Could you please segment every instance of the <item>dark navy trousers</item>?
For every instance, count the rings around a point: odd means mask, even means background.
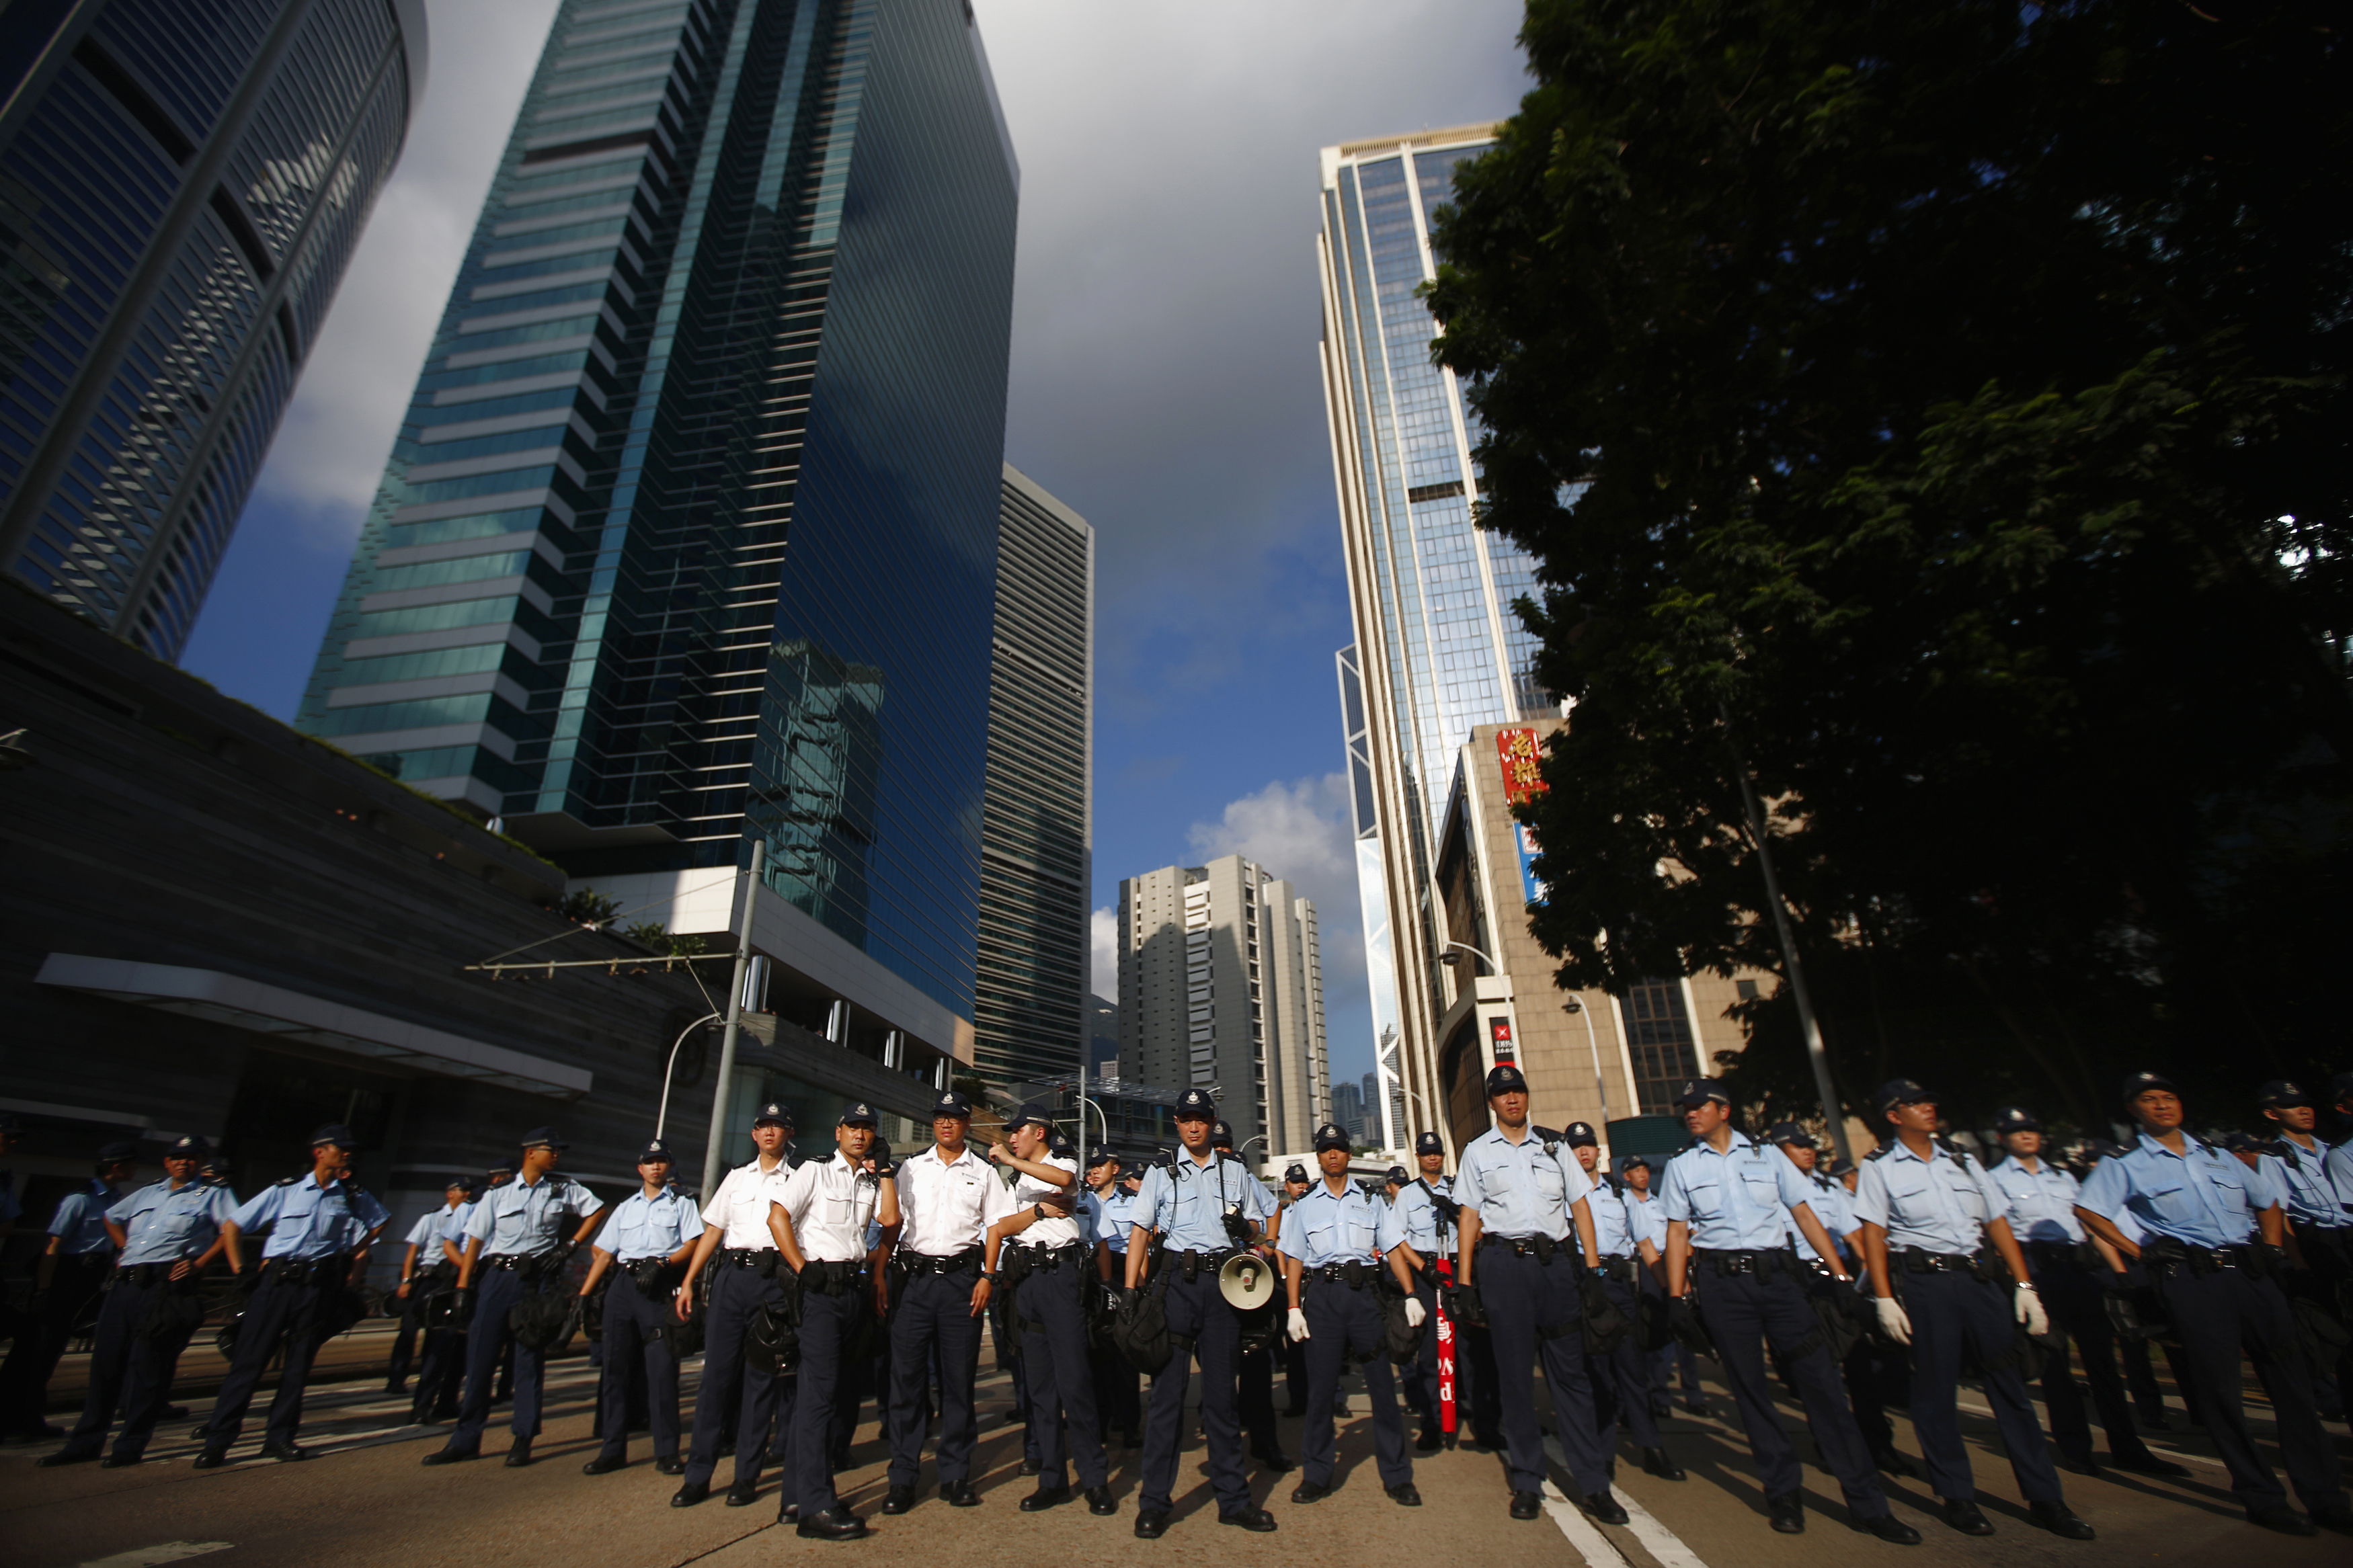
[[[2276,1284],[2233,1267],[2199,1275],[2184,1263],[2158,1269],[2158,1284],[2196,1382],[2198,1412],[2232,1477],[2233,1493],[2244,1507],[2284,1506],[2284,1489],[2255,1446],[2245,1422],[2240,1358],[2242,1346],[2274,1405],[2282,1457],[2299,1498],[2309,1510],[2345,1501],[2336,1445],[2320,1420],[2286,1299]]]
[[[735,1423],[734,1482],[757,1482],[788,1380],[772,1377],[746,1364],[745,1340],[754,1317],[765,1304],[783,1304],[785,1286],[755,1267],[744,1267],[715,1255],[704,1270],[704,1358],[690,1451],[682,1479],[689,1484],[709,1485],[716,1468],[722,1438],[731,1419]]]
[[[1219,1292],[1215,1268],[1203,1266],[1188,1282],[1179,1258],[1166,1256],[1160,1267],[1168,1272],[1165,1303],[1169,1332],[1193,1341],[1190,1353],[1178,1345],[1166,1367],[1154,1379],[1148,1401],[1138,1504],[1142,1511],[1169,1511],[1184,1432],[1184,1411],[1194,1359],[1198,1359],[1203,1384],[1200,1410],[1207,1438],[1208,1468],[1221,1513],[1244,1513],[1254,1507],[1245,1475],[1237,1401],[1240,1327],[1235,1311]]]
[[[832,1461],[836,1406],[845,1376],[844,1353],[856,1331],[860,1313],[867,1309],[856,1293],[867,1288],[862,1279],[842,1294],[807,1289],[801,1298],[799,1386],[787,1419],[788,1430],[779,1508],[798,1505],[803,1521],[838,1506]],[[738,1466],[743,1464],[743,1449],[739,1445]]]
[[[2054,1327],[2072,1342],[2113,1456],[2120,1458],[2147,1452],[2134,1423],[2126,1389],[2118,1369],[2114,1329],[2106,1314],[2104,1286],[2099,1278],[2080,1264],[2030,1247],[2028,1253],[2030,1273]],[[2045,1352],[2042,1367],[2042,1386],[2052,1436],[2062,1452],[2076,1459],[2090,1457],[2093,1436],[2082,1393],[2071,1372],[2069,1348]]]
[[[1310,1332],[1304,1347],[1308,1369],[1307,1411],[1303,1437],[1303,1480],[1318,1486],[1331,1487],[1336,1461],[1335,1394],[1345,1360],[1360,1360],[1372,1409],[1379,1478],[1385,1489],[1408,1483],[1412,1476],[1392,1369],[1386,1350],[1386,1327],[1374,1285],[1352,1288],[1341,1281],[1318,1279],[1303,1281],[1302,1309]]]
[[[975,1383],[986,1318],[971,1311],[970,1303],[978,1278],[977,1265],[951,1273],[909,1273],[902,1282],[890,1329],[891,1367],[887,1424],[892,1457],[889,1485],[913,1487],[919,1478],[926,1424],[927,1392],[936,1360],[941,1387],[941,1434],[934,1452],[938,1479],[944,1485],[967,1481],[976,1441]]]
[[[605,1298],[599,1404],[603,1444],[599,1458],[619,1460],[627,1455],[632,1369],[642,1367],[646,1383],[648,1413],[655,1456],[674,1458],[680,1443],[679,1365],[663,1329],[675,1321],[673,1300],[665,1289],[657,1296],[646,1295],[627,1270],[617,1268]]]
[[[1820,1342],[1802,1354],[1790,1354],[1820,1328],[1803,1289],[1790,1273],[1717,1275],[1702,1253],[1691,1265],[1698,1311],[1719,1352],[1767,1499],[1796,1492],[1801,1482],[1799,1460],[1773,1408],[1764,1344],[1769,1339],[1802,1403],[1821,1456],[1839,1481],[1849,1507],[1858,1518],[1886,1516],[1891,1510],[1840,1383],[1836,1364]]]
[[[204,1433],[206,1449],[226,1449],[236,1438],[260,1381],[283,1340],[284,1352],[278,1386],[268,1413],[265,1441],[292,1445],[299,1430],[307,1377],[323,1338],[322,1319],[328,1293],[343,1284],[340,1270],[328,1270],[328,1277],[295,1284],[267,1271],[246,1305],[232,1362]]]
[[[1976,1490],[1959,1426],[1956,1396],[1965,1361],[1977,1363],[2021,1494],[2030,1502],[2059,1502],[2063,1494],[2020,1367],[2010,1360],[2017,1342],[2011,1292],[2007,1286],[1964,1272],[1905,1272],[1901,1275],[1904,1308],[1913,1328],[1910,1412],[1934,1493],[1946,1500],[1974,1500]]]
[[[1610,1279],[1603,1281],[1611,1301],[1627,1319],[1629,1327],[1611,1352],[1588,1357],[1588,1369],[1594,1389],[1598,1435],[1605,1453],[1615,1450],[1615,1429],[1621,1418],[1637,1447],[1660,1447],[1662,1439],[1650,1403],[1650,1368],[1646,1353],[1639,1347],[1632,1326],[1639,1319],[1640,1302],[1637,1288],[1633,1282]]]
[[[514,1438],[533,1439],[541,1431],[543,1356],[514,1341],[509,1317],[521,1301],[554,1287],[553,1278],[536,1277],[526,1279],[522,1269],[491,1268],[477,1272],[474,1309],[467,1331],[466,1375],[457,1425],[447,1445],[450,1451],[478,1451],[490,1415],[501,1352],[512,1351],[514,1376],[511,1429]]]
[[[119,1274],[106,1293],[94,1335],[84,1411],[64,1446],[67,1454],[95,1455],[101,1450],[117,1408],[124,1412],[124,1426],[114,1445],[117,1456],[133,1460],[144,1452],[166,1404],[177,1361],[193,1332],[175,1332],[167,1342],[156,1342],[136,1331],[147,1312],[169,1291],[193,1294],[197,1281],[193,1276],[174,1285],[160,1279],[141,1285],[128,1273]]]
[[[1076,1251],[1063,1254],[1059,1268],[1035,1268],[1019,1286],[1016,1302],[1023,1335],[1022,1370],[1029,1383],[1031,1429],[1039,1447],[1040,1489],[1052,1490],[1067,1482],[1066,1466],[1075,1468],[1080,1488],[1092,1489],[1108,1480],[1089,1357],[1084,1291],[1092,1287],[1092,1261]]]
[[[1546,1461],[1535,1407],[1531,1364],[1540,1363],[1546,1376],[1568,1468],[1581,1496],[1608,1491],[1609,1449],[1602,1443],[1596,1422],[1593,1391],[1587,1375],[1581,1332],[1580,1270],[1566,1247],[1546,1264],[1495,1240],[1480,1244],[1474,1283],[1486,1317],[1495,1363],[1509,1483],[1514,1491],[1542,1492]]]

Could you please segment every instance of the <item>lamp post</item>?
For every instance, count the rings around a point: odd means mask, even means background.
[[[741,929],[725,1016],[725,1025],[703,1169],[702,1192],[715,1194],[724,1163],[724,1141],[727,1111],[741,1024],[745,975],[749,963],[753,919],[765,861],[765,841],[763,836],[753,840],[748,878],[741,905]]]
[[[723,1018],[723,1013],[714,1012],[697,1020],[681,1032],[668,1056],[662,1093],[654,1138],[660,1141],[666,1127],[667,1107],[670,1093],[677,1056],[686,1037],[696,1030]]]
[[[1594,1068],[1605,1129],[1609,1120],[1609,1104],[1605,1081],[1599,1055],[1598,1043],[1590,1016],[1577,997],[1570,996],[1563,1003],[1563,1010],[1569,1015],[1579,1016],[1584,1023],[1588,1038],[1588,1045]]]

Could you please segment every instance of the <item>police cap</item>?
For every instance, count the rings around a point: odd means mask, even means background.
[[[1876,1113],[1883,1118],[1891,1110],[1901,1105],[1932,1103],[1937,1099],[1936,1094],[1915,1080],[1908,1079],[1894,1079],[1883,1083],[1874,1092],[1873,1099]]]
[[[673,1158],[665,1142],[659,1139],[651,1139],[638,1156],[636,1163],[640,1165],[656,1162],[670,1162]]]
[[[774,1123],[791,1130],[797,1127],[793,1114],[787,1106],[781,1102],[771,1101],[762,1104],[754,1118],[753,1124],[755,1128],[763,1123]]]
[[[1590,1124],[1583,1121],[1576,1121],[1570,1123],[1564,1131],[1563,1142],[1570,1147],[1586,1146],[1599,1147],[1598,1134]]]
[[[2037,1117],[2022,1107],[2012,1106],[2000,1109],[1994,1114],[1993,1124],[1997,1135],[2005,1136],[2011,1133],[2029,1131],[2040,1132],[2043,1130]]]
[[[1042,1105],[1037,1102],[1027,1102],[1005,1121],[1003,1130],[1008,1136],[1026,1126],[1034,1126],[1050,1133],[1052,1124]]]
[[[2172,1080],[2154,1071],[2141,1071],[2128,1076],[2123,1082],[2119,1091],[2119,1100],[2128,1105],[2141,1094],[2153,1089],[2160,1089],[2179,1095],[2179,1088]]]
[[[1213,1147],[1233,1148],[1234,1135],[1229,1125],[1220,1118],[1213,1123],[1210,1141]]]
[[[1208,1091],[1198,1088],[1185,1089],[1174,1108],[1175,1120],[1215,1121],[1215,1102]]]
[[[134,1142],[124,1141],[109,1142],[98,1149],[96,1159],[100,1165],[135,1162],[137,1157],[137,1146]]]
[[[873,1127],[878,1125],[879,1118],[871,1107],[863,1102],[852,1102],[844,1108],[838,1120],[838,1125],[842,1126],[860,1125]]]
[[[1327,1122],[1316,1128],[1314,1140],[1314,1149],[1319,1154],[1326,1149],[1350,1150],[1353,1142],[1345,1128],[1336,1123]]]
[[[969,1099],[960,1091],[951,1089],[941,1094],[935,1101],[931,1113],[933,1119],[947,1118],[970,1119],[973,1113]]]
[[[350,1128],[343,1124],[327,1124],[317,1129],[310,1139],[310,1147],[332,1146],[347,1152],[356,1147],[356,1138]]]
[[[166,1158],[190,1158],[201,1160],[210,1154],[211,1149],[208,1141],[199,1135],[185,1134],[174,1141],[165,1152]]]
[[[1528,1089],[1526,1079],[1519,1068],[1512,1063],[1501,1063],[1491,1068],[1485,1079],[1485,1094],[1490,1099],[1507,1093],[1525,1093]]]
[[[1649,1170],[1652,1168],[1651,1163],[1645,1155],[1637,1153],[1625,1156],[1618,1162],[1619,1168],[1621,1173],[1638,1166]]]
[[[1775,1145],[1815,1149],[1820,1145],[1796,1121],[1783,1121],[1772,1124],[1767,1134],[1767,1142]]]
[[[549,1126],[542,1126],[533,1129],[524,1134],[521,1141],[521,1147],[527,1151],[535,1148],[545,1148],[559,1152],[568,1149],[569,1144],[556,1134],[554,1129]]]
[[[1075,1154],[1075,1145],[1067,1135],[1057,1130],[1050,1132],[1048,1142],[1049,1152],[1059,1156]]]
[[[1732,1103],[1731,1096],[1719,1079],[1712,1078],[1697,1078],[1684,1083],[1677,1094],[1673,1106],[1678,1110],[1711,1101],[1729,1107]]]
[[[1419,1135],[1416,1141],[1415,1151],[1418,1155],[1444,1154],[1444,1142],[1436,1131],[1425,1131]]]
[[[2257,1091],[2257,1105],[2263,1109],[2284,1109],[2313,1106],[2312,1098],[2295,1082],[2276,1079],[2264,1082]]]
[[[1294,1162],[1286,1168],[1283,1176],[1284,1183],[1304,1185],[1309,1184],[1310,1176],[1302,1163]]]
[[[1388,1183],[1402,1185],[1409,1182],[1411,1178],[1404,1167],[1400,1165],[1391,1165],[1386,1173],[1385,1178]]]

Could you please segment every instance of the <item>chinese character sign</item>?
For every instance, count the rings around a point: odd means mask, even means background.
[[[1548,788],[1540,775],[1541,752],[1535,730],[1529,728],[1505,728],[1496,734],[1506,803],[1516,805]]]

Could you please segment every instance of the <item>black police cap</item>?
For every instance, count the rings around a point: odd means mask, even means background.
[[[1777,1145],[1789,1145],[1808,1149],[1818,1148],[1817,1142],[1799,1123],[1794,1121],[1783,1121],[1772,1124],[1767,1134],[1767,1142]]]
[[[664,1142],[659,1139],[650,1140],[638,1157],[636,1163],[640,1164],[655,1162],[671,1162],[674,1158]]]
[[[1352,1146],[1352,1140],[1345,1128],[1335,1122],[1328,1122],[1317,1127],[1314,1139],[1314,1149],[1318,1154],[1327,1149],[1349,1150]]]
[[[872,1127],[879,1125],[879,1117],[871,1107],[863,1102],[851,1102],[843,1110],[838,1119],[838,1126],[861,1125]]]
[[[1118,1156],[1106,1148],[1098,1148],[1090,1152],[1088,1167],[1091,1171],[1107,1164],[1116,1165],[1119,1162]]]
[[[135,1142],[117,1141],[101,1145],[97,1152],[97,1162],[101,1164],[136,1162],[138,1150]]]
[[[1303,1164],[1294,1162],[1286,1168],[1282,1179],[1289,1184],[1307,1184],[1311,1180]]]
[[[933,1107],[931,1114],[934,1120],[944,1117],[969,1119],[973,1113],[970,1100],[962,1092],[951,1089],[940,1095]]]
[[[1026,1126],[1035,1126],[1050,1132],[1052,1125],[1042,1105],[1037,1102],[1027,1102],[1004,1122],[1004,1131],[1008,1135]]]
[[[1388,1182],[1402,1185],[1408,1183],[1411,1178],[1403,1166],[1393,1165],[1388,1169],[1385,1178]]]
[[[1583,1121],[1574,1121],[1569,1124],[1563,1133],[1563,1142],[1570,1147],[1586,1146],[1598,1147],[1599,1140],[1596,1131],[1590,1124]]]
[[[1502,1063],[1490,1069],[1485,1080],[1485,1095],[1491,1099],[1503,1094],[1514,1092],[1525,1093],[1528,1090],[1527,1081],[1519,1068],[1514,1064]]]
[[[1174,1114],[1176,1120],[1215,1120],[1215,1101],[1206,1090],[1197,1088],[1186,1089],[1180,1096],[1174,1109]]]
[[[2037,1117],[2024,1108],[2013,1106],[2003,1108],[1996,1112],[1994,1118],[1994,1128],[1998,1135],[2004,1136],[2017,1132],[2031,1131],[2040,1132],[2042,1129]]]
[[[2313,1106],[2312,1098],[2296,1084],[2289,1080],[2276,1079],[2264,1082],[2257,1091],[2257,1106],[2263,1109],[2284,1109]]]
[[[1213,1147],[1219,1146],[1229,1148],[1233,1146],[1234,1135],[1229,1123],[1220,1119],[1213,1122],[1210,1141]]]
[[[176,1139],[166,1151],[166,1157],[203,1159],[210,1154],[211,1149],[208,1141],[199,1135],[188,1134]]]
[[[522,1135],[519,1145],[526,1151],[535,1148],[547,1148],[560,1152],[569,1148],[568,1142],[562,1140],[552,1126],[542,1126],[533,1129]]]
[[[1646,1170],[1652,1169],[1651,1163],[1644,1154],[1636,1153],[1625,1156],[1617,1163],[1621,1173],[1638,1166]]]
[[[2159,1089],[2179,1094],[2178,1086],[2168,1078],[2153,1071],[2142,1071],[2128,1076],[2124,1081],[2119,1091],[2119,1100],[2128,1105],[2140,1094],[2154,1089]]]
[[[1883,1118],[1890,1110],[1901,1105],[1928,1103],[1938,1098],[1931,1091],[1915,1080],[1905,1077],[1883,1082],[1873,1095],[1876,1113]]]
[[[765,1102],[759,1109],[753,1119],[753,1124],[755,1128],[764,1123],[775,1123],[792,1130],[797,1127],[792,1112],[787,1106],[781,1102]]]
[[[345,1124],[328,1124],[316,1129],[310,1140],[310,1147],[332,1146],[347,1152],[355,1148],[357,1141],[351,1129]]]
[[[1075,1152],[1075,1143],[1066,1135],[1058,1130],[1050,1132],[1048,1141],[1049,1151],[1057,1155],[1068,1155]]]
[[[1713,1078],[1698,1078],[1684,1082],[1675,1097],[1674,1107],[1678,1110],[1713,1101],[1729,1107],[1732,1103],[1731,1096],[1720,1080]]]
[[[1444,1154],[1444,1144],[1442,1139],[1434,1131],[1425,1131],[1418,1136],[1415,1148],[1417,1155]]]

